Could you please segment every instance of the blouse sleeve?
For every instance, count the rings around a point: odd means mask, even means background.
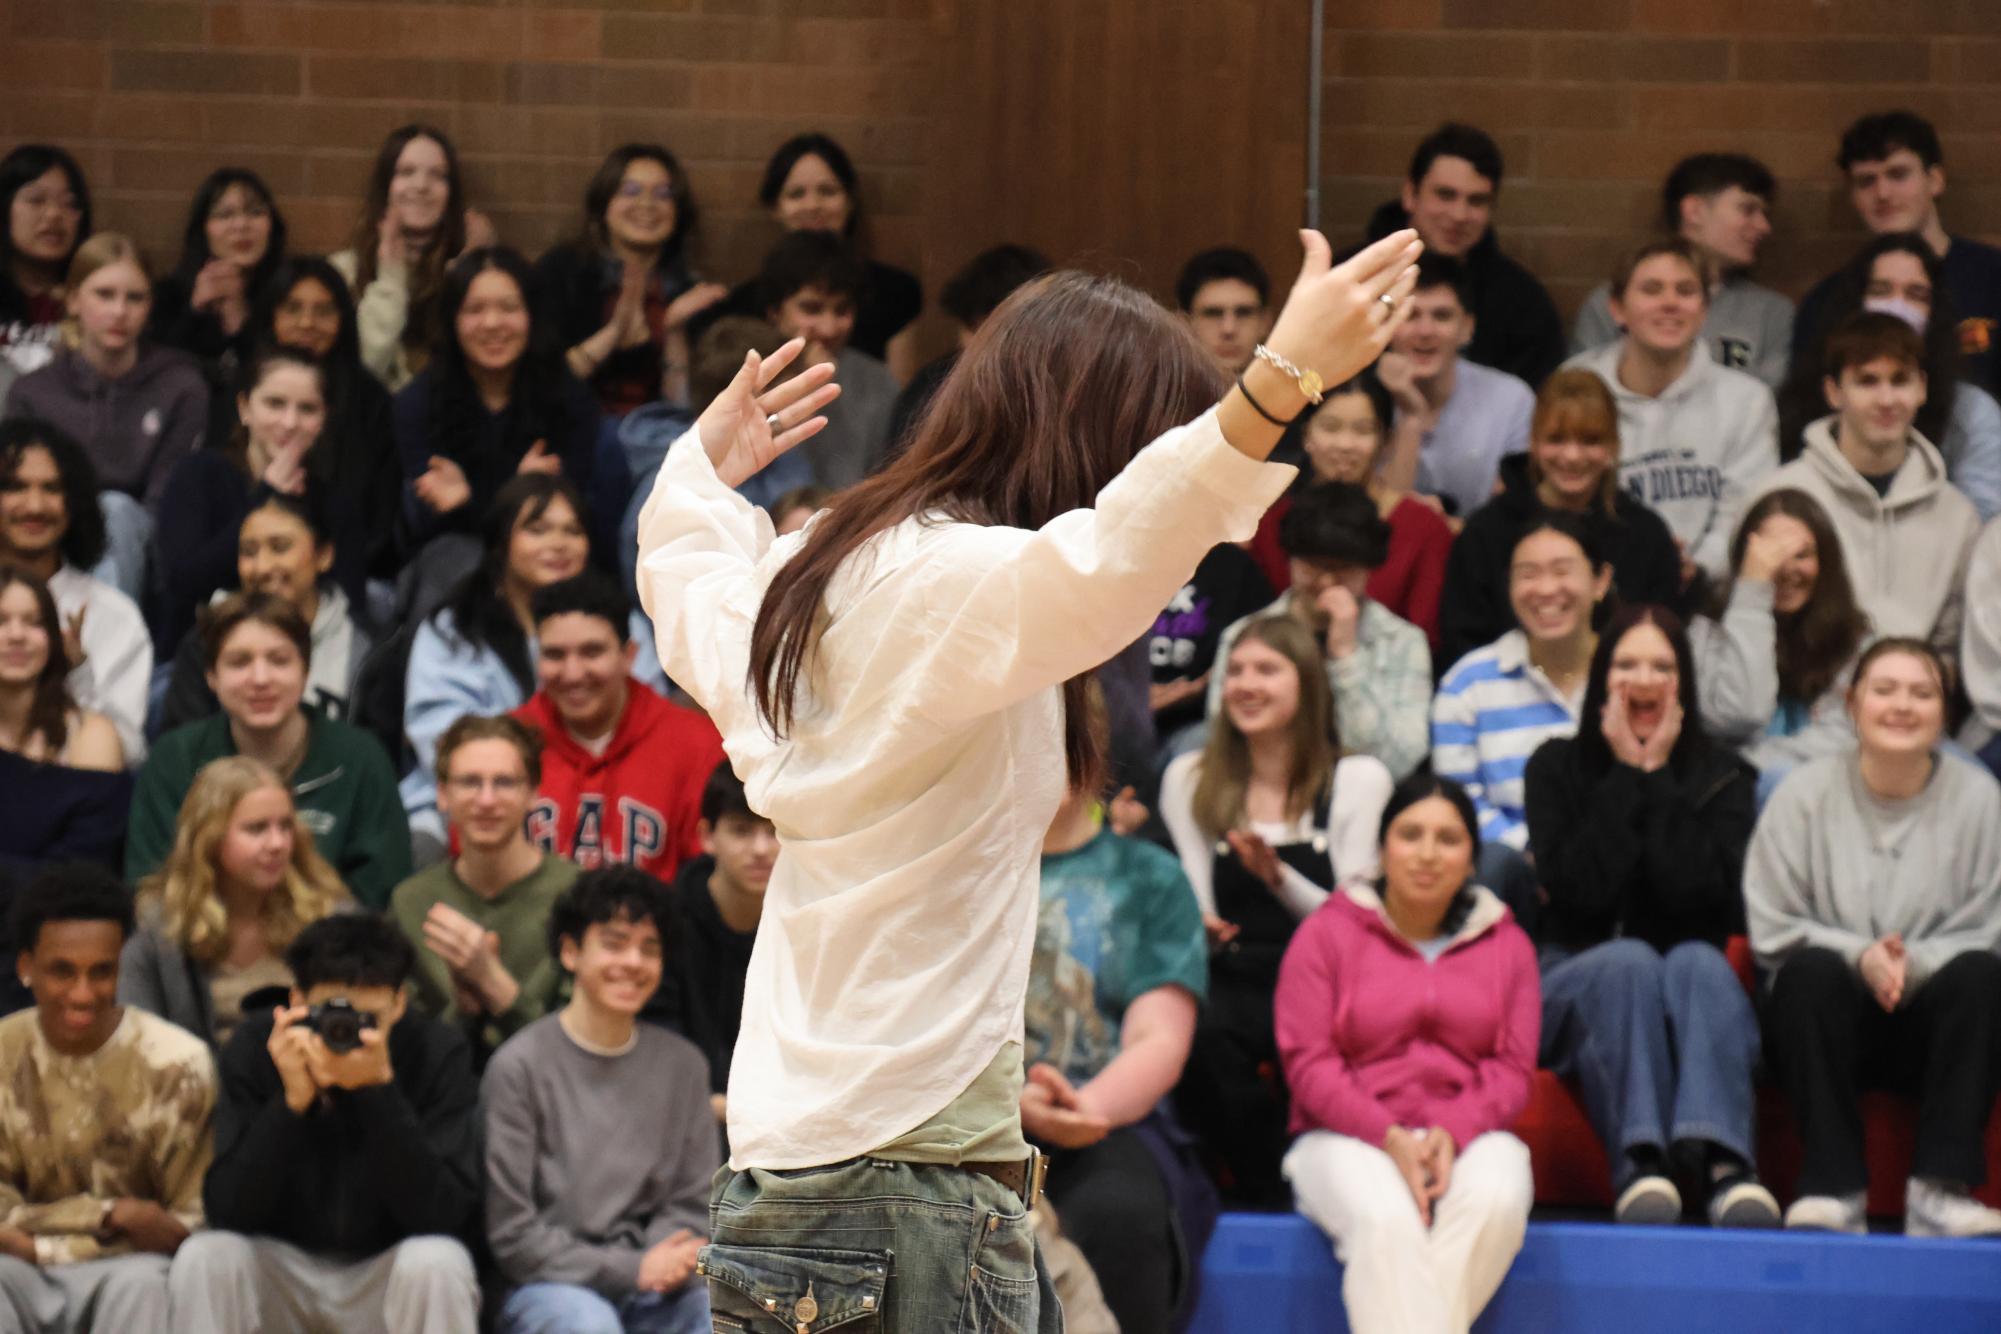
[[[871,661],[894,673],[898,708],[946,728],[991,713],[1100,665],[1140,637],[1210,548],[1223,541],[1247,541],[1266,506],[1286,487],[1296,469],[1251,460],[1224,441],[1213,410],[1148,445],[1100,494],[1095,508],[1068,511],[1036,530],[968,524],[942,524],[927,532],[900,588],[882,595],[871,630]],[[715,714],[746,708],[743,657],[715,652],[716,644],[746,644],[762,593],[756,565],[773,541],[770,519],[720,482],[692,430],[671,447],[641,518],[642,603],[656,623],[667,673]]]

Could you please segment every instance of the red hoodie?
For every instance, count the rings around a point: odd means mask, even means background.
[[[545,740],[539,793],[527,816],[527,835],[538,847],[573,860],[585,869],[605,864],[633,864],[664,881],[671,881],[683,860],[700,852],[698,825],[701,795],[712,772],[725,757],[718,732],[705,716],[673,704],[637,680],[631,680],[627,705],[604,755],[594,756],[570,736],[545,693],[539,691],[512,715],[540,731]]]
[[[1530,941],[1498,899],[1482,888],[1467,919],[1436,963],[1429,963],[1387,923],[1375,891],[1355,884],[1336,893],[1298,927],[1284,955],[1274,1003],[1277,1044],[1292,1095],[1292,1131],[1327,1129],[1378,1146],[1391,1125],[1444,1127],[1461,1149],[1478,1134],[1510,1127],[1526,1106],[1537,1058],[1541,1016],[1539,973]]]

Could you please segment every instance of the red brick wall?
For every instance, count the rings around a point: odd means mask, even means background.
[[[380,135],[411,117],[441,123],[464,152],[472,197],[515,243],[533,252],[575,225],[583,183],[604,150],[633,137],[664,140],[685,158],[706,217],[708,269],[729,278],[748,270],[772,234],[752,198],[762,160],[787,133],[815,125],[845,140],[862,168],[878,251],[937,282],[976,248],[1003,239],[1030,241],[1165,288],[1180,258],[1196,247],[1239,236],[1287,270],[1301,174],[1305,0],[563,0],[457,3],[374,0],[11,0],[0,8],[0,139],[51,138],[76,150],[90,172],[103,224],[128,230],[169,259],[191,191],[209,167],[232,161],[259,169],[275,186],[302,247],[341,244]],[[1793,291],[1847,254],[1860,234],[1830,165],[1837,130],[1861,110],[1903,103],[1935,117],[1947,139],[1949,225],[1978,234],[2001,233],[2001,7],[1993,0],[1327,0],[1324,225],[1345,237],[1394,189],[1415,138],[1448,115],[1494,130],[1509,159],[1499,224],[1508,245],[1546,278],[1567,309],[1651,223],[1658,178],[1685,151],[1731,147],[1760,154],[1783,179],[1768,279]]]
[[[1993,236],[2001,229],[2001,5],[1989,0],[1330,0],[1326,58],[1325,223],[1334,231],[1352,231],[1397,187],[1415,139],[1446,116],[1473,120],[1497,134],[1508,174],[1497,219],[1505,245],[1546,280],[1566,312],[1608,272],[1615,257],[1655,223],[1659,182],[1676,159],[1695,150],[1746,151],[1764,160],[1781,180],[1775,231],[1762,266],[1767,282],[1794,293],[1850,255],[1863,236],[1832,163],[1841,128],[1864,112],[1906,105],[1932,118],[1942,132],[1949,177],[1943,216],[1954,231]]]
[[[388,129],[415,118],[436,123],[453,137],[464,159],[472,203],[493,215],[505,239],[533,253],[578,225],[584,184],[606,150],[632,139],[663,141],[684,159],[703,212],[708,267],[730,277],[752,266],[773,233],[753,198],[762,163],[779,141],[805,127],[825,128],[857,157],[879,249],[908,263],[918,260],[926,0],[608,0],[500,5],[347,0],[341,3],[195,3],[190,0],[10,0],[0,6],[0,138],[57,140],[77,153],[90,175],[101,225],[132,231],[159,259],[171,261],[192,191],[211,167],[236,162],[258,170],[274,187],[300,248],[338,248],[353,223],[374,150]]]

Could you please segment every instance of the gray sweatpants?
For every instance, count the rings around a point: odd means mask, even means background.
[[[479,1295],[472,1259],[462,1243],[446,1236],[419,1236],[360,1261],[345,1262],[318,1256],[278,1240],[223,1231],[196,1232],[183,1244],[172,1265],[171,1294],[175,1329],[215,1334],[477,1334]]]
[[[168,1258],[158,1254],[133,1254],[41,1268],[10,1256],[0,1256],[0,1334],[168,1334]]]

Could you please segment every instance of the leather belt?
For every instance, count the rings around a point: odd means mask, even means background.
[[[967,1162],[960,1164],[963,1169],[989,1177],[1017,1194],[1031,1211],[1038,1201],[1042,1191],[1048,1161],[1045,1155],[1032,1150],[1027,1159],[995,1162]]]

